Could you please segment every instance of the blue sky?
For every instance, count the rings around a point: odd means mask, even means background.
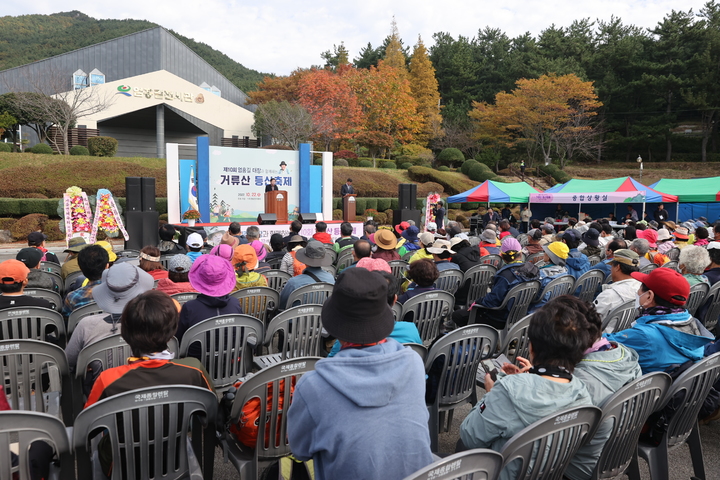
[[[566,27],[574,20],[584,18],[608,20],[613,15],[622,19],[624,23],[652,29],[671,9],[699,11],[706,1],[688,0],[683,2],[664,0],[605,0],[597,3],[584,0],[506,0],[494,1],[446,0],[442,1],[414,0],[366,0],[345,3],[327,0],[267,0],[251,2],[238,0],[205,0],[201,2],[186,0],[157,0],[150,2],[135,0],[112,2],[102,1],[68,5],[63,10],[78,9],[95,18],[131,18],[148,20],[210,45],[249,68],[279,74],[287,74],[296,68],[323,63],[320,54],[343,40],[353,59],[369,41],[376,47],[389,33],[393,14],[396,19],[401,37],[406,45],[414,45],[421,34],[426,47],[432,45],[432,34],[440,31],[471,37],[486,26],[501,29],[511,37],[527,32],[536,35],[552,24]],[[25,1],[5,0],[3,15],[46,14],[58,12],[62,8],[56,1],[44,0]]]

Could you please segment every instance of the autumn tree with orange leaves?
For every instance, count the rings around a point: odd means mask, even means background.
[[[476,138],[480,141],[508,146],[515,144],[525,146],[531,161],[535,153],[539,149],[546,164],[556,159],[561,168],[578,155],[589,155],[597,149],[600,141],[592,121],[602,103],[598,101],[591,82],[584,82],[573,74],[558,76],[551,74],[535,79],[521,79],[516,84],[516,88],[510,93],[501,92],[496,95],[494,104],[475,102],[469,115],[474,122]]]

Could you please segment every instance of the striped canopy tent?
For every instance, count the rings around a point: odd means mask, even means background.
[[[447,199],[447,203],[464,203],[471,202],[494,203],[528,203],[530,194],[539,193],[541,192],[525,182],[508,183],[496,182],[488,180],[481,184],[465,192],[452,196]]]
[[[652,188],[661,192],[667,192],[677,195],[680,203],[678,217],[683,220],[704,216],[712,221],[720,217],[720,177],[711,177],[709,178],[685,179],[663,179],[651,185]]]

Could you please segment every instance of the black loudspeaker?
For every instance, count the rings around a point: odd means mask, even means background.
[[[142,198],[141,177],[126,177],[126,202],[125,211],[142,211]]]
[[[315,224],[317,221],[317,214],[313,213],[300,213],[299,218],[298,216],[299,221],[303,224]]]
[[[145,211],[142,218],[143,224],[143,230],[142,235],[143,247],[148,245],[155,246],[159,243],[159,213],[156,211]]]
[[[422,212],[420,210],[412,209],[402,209],[400,210],[393,210],[393,225],[397,225],[404,221],[410,220],[414,221],[416,226],[420,227],[420,221]]]
[[[142,211],[147,212],[153,212],[157,211],[156,207],[155,178],[153,177],[141,177],[141,189],[142,207]]]
[[[408,209],[411,210],[416,208],[417,184],[399,184],[398,186],[399,208],[402,210]]]
[[[125,211],[125,227],[128,233],[129,239],[125,243],[125,248],[139,250],[148,245],[157,245],[159,241],[158,231],[159,229],[159,212]]]
[[[266,213],[262,213],[257,216],[257,221],[259,225],[275,225],[277,221],[277,217],[276,214]]]

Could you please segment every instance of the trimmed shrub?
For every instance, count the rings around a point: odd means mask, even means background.
[[[442,164],[451,166],[454,164],[460,164],[465,161],[465,157],[459,149],[455,148],[444,148],[440,153],[437,158],[438,162],[442,163]]]
[[[167,213],[159,215],[159,221],[161,222],[163,221],[167,223],[169,219],[169,217]]]
[[[393,221],[394,211],[391,209],[386,209],[384,212],[387,218],[387,222],[388,224],[392,222]]]
[[[439,168],[437,170],[442,172],[446,172],[450,171],[450,168],[446,166],[442,165],[444,166],[437,167]]]
[[[44,227],[43,232],[47,237],[47,241],[59,241],[65,239],[65,234],[61,232],[59,228],[60,220],[48,220]]]
[[[460,169],[463,174],[468,175],[469,169],[474,165],[478,163],[480,163],[473,159],[468,159],[470,160],[467,160],[462,164]]]
[[[13,148],[12,148],[11,144],[6,143],[4,142],[0,142],[0,152],[12,152]]]
[[[85,146],[79,145],[77,145],[72,147],[69,151],[70,155],[77,156],[88,156],[89,154],[89,150]]]
[[[398,168],[397,167],[396,163],[392,161],[383,161],[379,162],[379,168],[394,169]]]
[[[26,239],[29,234],[35,231],[42,230],[48,220],[48,216],[41,214],[30,214],[21,218],[14,224],[10,230],[14,239],[20,241]]]
[[[342,166],[346,167],[350,165],[349,164],[347,160],[340,158],[333,161],[334,166]]]
[[[449,210],[454,209],[461,209],[462,205],[463,204],[457,203],[449,203],[447,206],[448,211]],[[448,219],[450,219],[449,216]]]
[[[540,170],[545,173],[553,177],[554,180],[560,183],[566,183],[573,178],[565,172],[561,170],[554,164],[550,164],[548,165],[544,165],[540,166]]]
[[[426,167],[416,166],[408,169],[408,174],[412,180],[419,183],[432,182],[438,183],[444,187],[444,192],[450,195],[454,195],[465,191],[476,186],[475,182],[466,179],[460,178],[455,174],[447,172],[440,172],[434,169]]]
[[[0,218],[0,230],[11,230],[12,226],[17,222],[17,219],[11,218]]]
[[[380,212],[375,214],[374,219],[379,225],[384,225],[388,224],[388,216],[386,213]]]
[[[39,143],[29,149],[32,153],[39,154],[50,154],[50,155],[54,154],[54,152],[52,148],[48,145],[43,143]]]
[[[88,138],[88,146],[89,154],[93,156],[108,157],[113,157],[117,151],[118,146],[118,142],[115,138],[102,136]]]
[[[390,209],[393,210],[398,210],[399,208],[399,199],[397,198],[391,198],[391,204]]]
[[[443,193],[445,187],[435,182],[427,182],[417,186],[417,195],[420,197],[425,197],[432,192]]]
[[[461,209],[465,211],[472,211],[477,210],[480,206],[481,204],[477,202],[468,202],[470,203],[465,203],[461,204]]]
[[[341,150],[339,151],[334,153],[333,156],[336,159],[346,159],[344,160],[353,159],[357,159],[358,155],[355,153],[349,150]]]
[[[360,197],[356,198],[356,215],[362,215],[367,208],[367,199],[365,198],[358,198]]]
[[[469,228],[469,220],[463,215],[461,214],[457,214],[455,220],[456,221],[462,224],[464,228]]]
[[[373,167],[373,165],[372,161],[368,160],[362,160],[360,161],[359,161],[357,166],[363,168],[369,168]]]
[[[367,219],[366,218],[365,216],[361,215],[356,215],[356,221],[359,222],[365,223]]]
[[[378,206],[377,198],[372,198],[366,197],[366,209],[369,210],[379,211]]]
[[[479,163],[470,167],[468,175],[470,179],[479,182],[483,182],[486,180],[494,180],[497,175],[489,169],[486,165]]]
[[[333,212],[333,220],[336,221],[341,221],[343,218],[343,210],[341,209],[334,209]]]
[[[401,169],[405,169],[406,170],[412,167],[413,165],[413,164],[409,162],[405,162],[401,164],[400,164],[399,168]]]
[[[391,199],[389,198],[378,198],[377,201],[377,210],[380,211],[384,211],[390,209]]]

